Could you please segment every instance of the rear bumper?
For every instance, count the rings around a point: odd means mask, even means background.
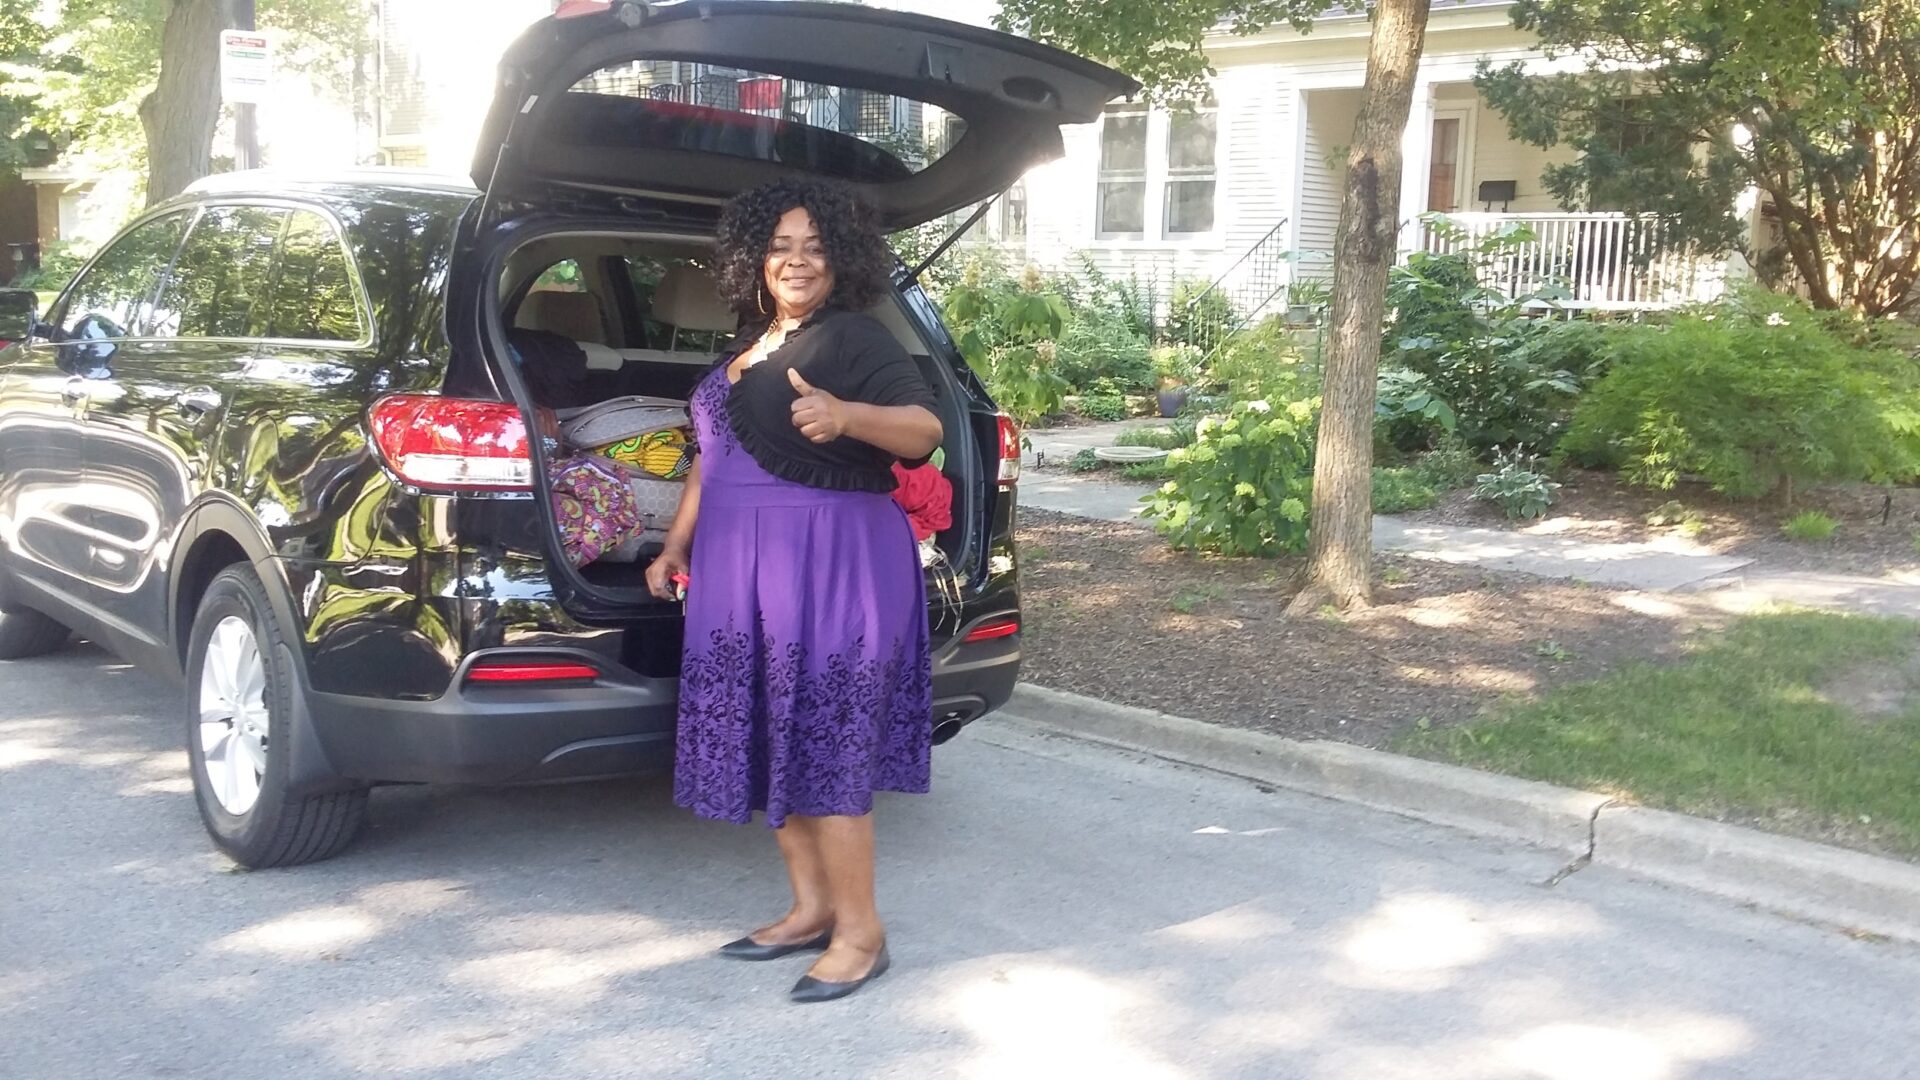
[[[464,679],[465,668],[485,654],[475,654],[446,694],[434,700],[409,701],[320,693],[308,697],[314,732],[332,773],[358,781],[490,784],[554,781],[665,772],[671,769],[677,705],[677,679],[649,679],[626,672],[613,672],[592,686],[515,687],[470,685]],[[1019,643],[1016,639],[946,647],[935,654],[934,721],[943,738],[1009,701],[1018,677]],[[606,670],[606,659],[578,653]]]

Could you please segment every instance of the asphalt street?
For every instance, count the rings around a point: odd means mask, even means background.
[[[61,1080],[100,1077],[974,1077],[1668,1080],[1715,1077],[1863,1080],[1920,1076],[1920,951],[1805,925],[1590,867],[1548,887],[1561,857],[1059,738],[1031,726],[988,719],[936,753],[936,793],[881,803],[882,889],[896,967],[864,993],[841,1003],[797,1008],[784,999],[806,958],[754,965],[714,959],[713,948],[783,909],[784,880],[767,830],[699,822],[673,807],[664,780],[524,789],[395,788],[375,792],[372,830],[340,859],[287,871],[238,873],[209,847],[188,794],[177,691],[86,648],[47,660],[0,666],[0,1079]]]

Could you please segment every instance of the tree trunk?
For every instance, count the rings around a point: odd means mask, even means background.
[[[1429,13],[1429,0],[1380,0],[1374,12],[1364,99],[1351,146],[1336,249],[1331,301],[1332,334],[1323,377],[1323,401],[1317,437],[1306,582],[1290,606],[1290,615],[1312,613],[1329,604],[1342,609],[1370,604],[1371,470],[1374,411],[1388,272],[1397,256],[1402,164],[1401,143],[1408,119]]]
[[[230,28],[231,0],[171,0],[162,33],[160,74],[154,90],[141,102],[139,112],[146,138],[149,168],[147,187],[148,206],[171,197],[211,171],[212,141],[220,112],[218,32]]]

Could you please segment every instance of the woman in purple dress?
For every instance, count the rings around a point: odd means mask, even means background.
[[[663,553],[647,572],[650,590],[672,598],[683,580],[687,615],[675,773],[675,800],[704,817],[743,823],[762,811],[778,839],[795,900],[784,917],[722,948],[728,957],[764,961],[806,950],[826,950],[792,992],[795,1001],[823,1001],[845,996],[885,972],[890,960],[874,897],[874,791],[928,791],[932,714],[930,645],[923,573],[907,517],[891,497],[894,461],[924,462],[944,437],[931,391],[906,350],[866,311],[886,292],[893,260],[872,211],[845,188],[814,181],[781,181],[734,199],[721,215],[716,271],[721,291],[745,320],[735,348],[697,388],[691,405],[700,451]]]

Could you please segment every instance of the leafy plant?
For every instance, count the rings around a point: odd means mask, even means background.
[[[1297,400],[1313,396],[1315,390],[1299,347],[1282,318],[1271,317],[1233,334],[1211,356],[1209,376],[1212,382],[1223,385],[1231,398],[1238,400]]]
[[[1425,431],[1437,427],[1449,435],[1455,431],[1458,421],[1453,408],[1436,393],[1428,376],[1412,370],[1384,370],[1378,375],[1375,410],[1375,426],[1387,442],[1397,446],[1409,442],[1427,442]],[[1404,434],[1410,427],[1423,433],[1412,436]]]
[[[1170,421],[1165,427],[1136,428],[1122,433],[1116,441],[1117,445],[1146,447],[1171,451],[1183,447],[1192,445],[1196,438],[1197,421],[1181,418]]]
[[[1025,426],[1061,411],[1070,386],[1055,369],[1058,339],[1069,312],[1065,300],[1034,272],[1016,280],[973,269],[949,294],[944,308],[962,355],[987,384],[999,406]]]
[[[1172,475],[1172,467],[1165,459],[1145,461],[1128,464],[1122,470],[1124,476],[1131,480],[1142,481],[1164,481]]]
[[[1311,477],[1311,454],[1317,401],[1298,401],[1281,406],[1259,400],[1236,403],[1225,417],[1204,419],[1197,427],[1194,446],[1173,451],[1168,460],[1171,479],[1149,498],[1146,514],[1177,548],[1237,555],[1272,556],[1305,548]]]
[[[1803,542],[1827,541],[1835,532],[1839,525],[1838,521],[1826,514],[1818,511],[1809,510],[1798,513],[1784,523],[1783,531],[1791,539]]]
[[[59,291],[79,271],[86,261],[87,254],[80,246],[72,244],[56,244],[50,246],[41,256],[39,266],[26,272],[16,279],[10,287],[50,292]]]
[[[1211,351],[1224,341],[1230,329],[1239,319],[1231,299],[1224,291],[1213,289],[1210,282],[1188,281],[1176,286],[1170,299],[1168,316],[1162,335],[1170,342],[1190,346],[1204,354]]]
[[[1450,490],[1471,486],[1483,470],[1481,461],[1465,444],[1455,439],[1445,439],[1436,448],[1420,456],[1414,467],[1430,485],[1440,489]]]
[[[1150,354],[1154,375],[1162,386],[1191,387],[1200,380],[1202,354],[1196,346],[1180,343],[1171,343],[1154,347]]]
[[[1097,379],[1111,379],[1127,391],[1144,392],[1153,388],[1154,374],[1147,340],[1136,332],[1125,318],[1107,307],[1076,307],[1059,341],[1057,352],[1057,372],[1072,386],[1084,389],[1093,386]]]
[[[1129,406],[1124,389],[1116,380],[1104,378],[1098,380],[1079,397],[1079,413],[1091,419],[1108,422],[1123,420],[1129,415]]]
[[[1542,517],[1555,499],[1555,492],[1561,487],[1536,469],[1536,456],[1523,454],[1517,450],[1510,452],[1496,452],[1493,471],[1479,475],[1472,494],[1475,499],[1495,503],[1511,520],[1529,520]]]
[[[1084,448],[1075,453],[1068,463],[1068,467],[1071,471],[1083,473],[1100,470],[1105,464],[1092,448]]]
[[[1376,467],[1372,471],[1372,508],[1375,513],[1388,514],[1400,513],[1428,508],[1438,502],[1439,492],[1418,469],[1405,467],[1389,468]]]
[[[1580,464],[1619,467],[1632,483],[1670,490],[1684,474],[1700,474],[1717,490],[1735,498],[1754,498],[1776,491],[1790,501],[1793,486],[1832,480],[1906,480],[1920,468],[1920,402],[1912,362],[1895,352],[1855,347],[1800,301],[1747,294],[1731,302],[1681,315],[1665,325],[1646,324],[1623,329],[1614,337],[1610,371],[1584,395],[1560,448],[1565,458]]]

